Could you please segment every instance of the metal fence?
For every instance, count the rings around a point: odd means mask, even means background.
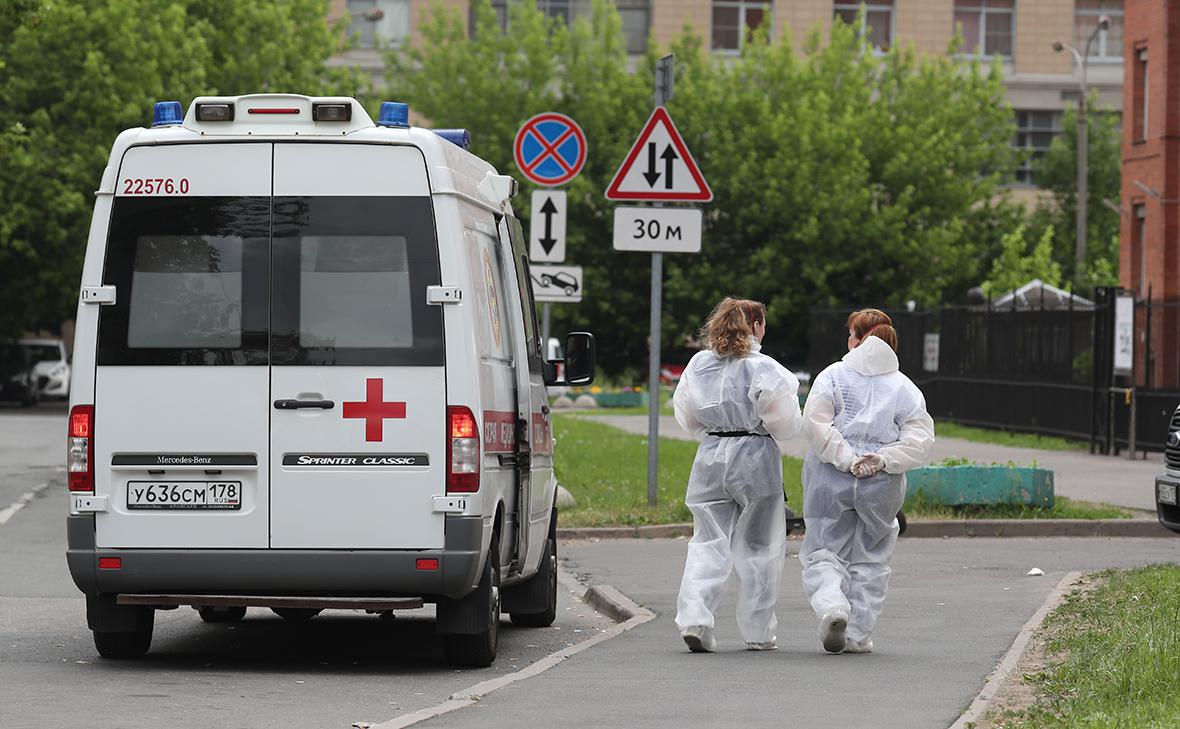
[[[923,389],[932,415],[966,424],[1088,440],[1092,450],[1110,453],[1125,449],[1163,451],[1173,410],[1180,404],[1180,302],[1140,300],[1134,303],[1134,366],[1128,375],[1114,371],[1115,327],[1115,289],[1098,289],[1089,303],[1071,300],[1062,305],[1011,306],[950,306],[931,311],[888,311],[898,332],[900,368]],[[808,367],[814,374],[846,353],[846,309],[818,309],[811,312]]]

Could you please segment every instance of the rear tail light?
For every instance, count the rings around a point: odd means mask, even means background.
[[[233,103],[200,103],[196,105],[195,114],[197,121],[206,122],[227,122],[234,121],[235,115],[235,108]]]
[[[465,406],[450,406],[448,410],[449,425],[447,455],[448,464],[447,479],[447,490],[453,492],[478,492],[480,481],[480,447],[478,427],[472,411]]]
[[[416,569],[420,571],[437,571],[439,568],[439,560],[436,558],[420,558],[416,560]]]
[[[351,121],[351,117],[352,107],[350,103],[313,103],[312,108],[312,112],[313,120],[317,122],[346,122]]]
[[[68,489],[72,492],[94,491],[93,443],[94,409],[92,405],[77,405],[72,408],[69,415],[67,468],[68,472]]]
[[[260,107],[247,109],[249,114],[278,115],[298,115],[301,111],[297,108],[282,108]]]

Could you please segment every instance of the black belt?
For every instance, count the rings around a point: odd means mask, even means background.
[[[725,431],[721,432],[709,432],[707,435],[716,437],[731,438],[751,436],[760,437],[772,437],[766,434],[744,431]]]

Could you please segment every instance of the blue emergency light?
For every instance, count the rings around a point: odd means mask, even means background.
[[[409,108],[407,103],[386,101],[381,103],[379,118],[377,124],[384,127],[409,128]]]
[[[437,129],[432,131],[442,138],[466,150],[470,148],[471,136],[467,129]]]
[[[184,113],[181,105],[179,101],[155,102],[153,115],[152,128],[157,127],[175,125],[180,125],[183,121]]]

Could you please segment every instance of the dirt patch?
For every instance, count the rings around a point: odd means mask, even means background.
[[[1065,659],[1066,654],[1062,652],[1049,652],[1048,645],[1065,626],[1047,621],[1033,635],[1014,669],[996,694],[991,706],[972,729],[1005,729],[1019,723],[1019,717],[1042,700],[1040,686],[1046,674]],[[1092,575],[1085,575],[1072,587],[1070,595],[1084,596],[1099,587],[1106,580]]]

